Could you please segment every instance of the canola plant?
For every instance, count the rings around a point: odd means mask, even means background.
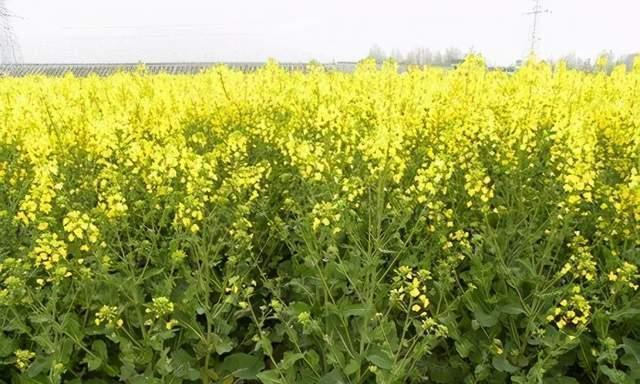
[[[288,72],[271,63],[251,74],[218,67],[196,75],[149,75],[143,70],[106,77],[0,78],[0,383],[20,383],[297,383],[636,383],[640,376],[640,57],[630,71],[623,66],[586,73],[531,60],[514,74],[487,70],[481,57],[471,56],[457,69],[413,68],[399,74],[395,63],[362,62],[352,75],[310,66],[306,72]]]

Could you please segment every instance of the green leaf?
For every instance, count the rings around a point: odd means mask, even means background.
[[[366,357],[367,360],[378,367],[383,369],[390,370],[393,365],[393,360],[390,354],[385,350],[378,346],[372,346]]]
[[[88,366],[88,371],[94,371],[100,368],[105,361],[107,360],[108,356],[106,344],[101,340],[97,340],[93,342],[91,350],[93,354],[87,354],[83,360]]]
[[[0,334],[0,357],[5,357],[9,356],[14,353],[15,350],[17,349],[15,340],[8,338],[1,333]]]
[[[51,316],[47,313],[35,313],[37,314],[30,315],[29,318],[30,321],[37,324],[48,323],[50,323],[52,319],[51,320]]]
[[[262,336],[261,339],[261,345],[267,356],[272,356],[273,352],[273,347],[272,349],[271,341],[268,337],[264,336]]]
[[[32,377],[18,376],[12,378],[11,384],[48,384],[51,382],[47,376],[43,374]],[[5,383],[7,382],[1,381],[0,382],[1,383]]]
[[[465,358],[469,356],[469,354],[473,349],[473,343],[468,339],[464,337],[460,339],[455,341],[455,346],[456,350],[461,357]]]
[[[492,360],[492,366],[496,369],[501,372],[513,373],[517,371],[518,371],[518,367],[517,367],[513,365],[505,358],[501,356],[494,356]]]
[[[609,315],[609,318],[613,321],[624,320],[636,318],[640,315],[640,309],[636,308],[628,308],[626,309],[625,309],[613,312]]]
[[[637,341],[623,336],[622,341],[623,341],[623,345],[622,346],[626,353],[633,356],[638,364],[640,364],[640,342]]]
[[[104,341],[100,340],[97,340],[92,343],[92,349],[96,355],[97,355],[104,360],[107,360],[108,356],[107,349],[107,347]]]
[[[95,356],[91,355],[87,355],[83,361],[83,362],[87,364],[89,372],[90,371],[95,371],[95,370],[99,369],[102,364],[102,360],[99,358]]]
[[[172,358],[172,364],[174,368],[174,376],[181,378],[185,378],[189,380],[196,380],[200,378],[200,374],[198,370],[195,369],[191,366],[196,362],[193,356],[183,349],[182,348],[173,353]]]
[[[224,371],[240,379],[256,379],[258,374],[264,367],[264,362],[262,359],[255,356],[243,353],[236,353],[226,357],[220,367]]]
[[[620,359],[620,363],[631,369],[631,371],[640,370],[640,365],[636,359],[633,355],[629,353],[625,353]]]
[[[592,327],[596,334],[598,338],[606,338],[608,333],[609,325],[609,315],[604,312],[605,311],[597,310],[593,312],[592,321]]]
[[[484,312],[479,310],[479,311],[474,312],[475,317],[478,322],[479,325],[483,327],[491,327],[495,326],[498,322],[498,316],[496,312],[495,311],[491,313],[488,314]]]
[[[220,336],[216,334],[211,334],[212,341],[214,345],[215,350],[218,355],[222,355],[229,352],[233,349],[234,345],[233,341],[228,337],[224,336]]]
[[[33,378],[37,376],[41,373],[47,371],[51,368],[52,356],[48,356],[46,357],[38,357],[32,362],[27,371],[27,376]]]
[[[74,313],[69,313],[64,315],[62,321],[62,325],[67,333],[77,342],[83,339],[84,335],[78,316]]]
[[[439,383],[443,384],[445,383],[458,384],[463,382],[464,371],[461,369],[456,369],[452,365],[456,359],[452,358],[448,361],[442,360],[436,360],[428,361],[427,366],[427,370],[430,379],[429,383]]]
[[[282,384],[285,382],[281,379],[280,375],[277,370],[268,370],[259,373],[256,375],[259,380],[264,384]]]
[[[579,384],[579,382],[575,379],[571,377],[564,376],[562,377],[545,378],[544,381],[545,384]]]
[[[285,351],[284,356],[279,365],[280,368],[284,370],[288,369],[294,366],[294,365],[297,361],[303,359],[305,354],[299,353],[286,352]]]
[[[350,375],[354,373],[359,369],[361,365],[359,361],[353,359],[352,358],[346,366],[345,365],[344,371],[345,375]]]
[[[311,312],[311,308],[308,303],[300,302],[295,302],[288,305],[288,309],[290,310],[292,314],[296,316],[303,312]],[[292,283],[292,285],[296,285],[294,284]]]
[[[342,305],[340,306],[342,313],[344,317],[362,317],[367,315],[372,312],[372,308],[370,305],[360,304],[349,304],[347,305]]]
[[[320,368],[320,357],[316,351],[312,349],[305,351],[306,359],[307,363],[308,362],[310,366],[317,370],[318,369]]]
[[[489,377],[489,375],[491,371],[487,364],[478,364],[474,369],[474,376],[475,374],[477,380],[484,380]]]
[[[318,380],[318,384],[344,384],[345,382],[342,376],[337,370],[334,370],[324,375]]]
[[[526,313],[526,312],[519,303],[512,303],[501,306],[499,309],[502,313],[513,315],[517,315]]]
[[[628,377],[624,372],[604,365],[599,366],[600,371],[604,374],[610,379],[612,383],[617,384],[624,384],[628,383]]]

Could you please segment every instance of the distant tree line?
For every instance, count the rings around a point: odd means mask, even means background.
[[[640,52],[628,54],[616,55],[613,51],[609,50],[607,51],[603,51],[598,57],[603,56],[607,58],[606,72],[610,72],[615,67],[623,63],[629,71],[632,69],[634,59]],[[566,62],[568,68],[591,71],[596,68],[596,60],[589,58],[578,57],[574,52],[561,57],[557,60],[551,60],[556,63],[562,61]]]
[[[453,47],[448,48],[444,51],[434,50],[422,47],[413,49],[404,55],[399,49],[393,49],[388,53],[376,44],[370,48],[368,57],[375,59],[379,63],[391,58],[401,64],[431,65],[434,66],[451,66],[457,64],[463,60],[465,55],[460,49]]]
[[[453,47],[447,48],[445,51],[433,50],[423,47],[416,48],[404,54],[398,49],[392,49],[389,53],[376,44],[370,48],[368,57],[375,59],[379,64],[391,58],[400,64],[409,64],[439,66],[447,67],[456,65],[464,59],[465,55],[460,49]],[[586,58],[577,56],[574,52],[555,59],[546,60],[554,65],[564,60],[569,68],[587,71],[593,71],[596,67],[597,58]],[[626,65],[629,71],[632,67],[635,56],[640,55],[640,52],[620,55],[616,55],[612,50],[602,52],[598,57],[603,56],[607,57],[607,65],[605,69],[609,72],[616,66],[622,64]],[[517,60],[515,64],[505,68],[515,68],[521,64],[523,60]]]

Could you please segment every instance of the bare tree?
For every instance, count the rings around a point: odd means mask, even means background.
[[[373,58],[378,63],[382,63],[387,57],[387,56],[383,49],[377,45],[374,45],[370,48],[368,56],[369,58]]]
[[[632,70],[635,57],[640,56],[640,52],[636,52],[638,53],[632,53],[619,56],[619,57],[616,62],[617,66],[619,64],[623,64],[626,66],[627,70]]]
[[[405,61],[404,56],[400,50],[396,48],[391,51],[391,55],[390,57],[394,59],[396,62],[400,63],[404,63]]]
[[[563,56],[555,62],[559,62],[561,61],[565,62],[568,68],[586,71],[593,71],[593,66],[590,58],[584,58],[577,56],[574,52]]]
[[[430,49],[421,47],[420,48],[416,48],[408,52],[405,58],[405,64],[429,65],[433,64],[433,55]]]
[[[444,54],[444,60],[443,64],[448,66],[458,64],[465,57],[460,49],[453,47],[449,47],[451,48],[447,48]]]
[[[562,56],[558,59],[553,61],[554,63],[565,62],[568,68],[586,71],[592,71],[596,68],[596,64],[599,58],[603,58],[606,59],[606,65],[600,69],[610,73],[617,65],[625,65],[627,70],[632,70],[635,57],[640,56],[640,52],[627,54],[617,55],[611,50],[603,50],[597,57],[595,61],[590,58],[586,58],[578,56],[574,53],[570,53]]]
[[[603,50],[598,56],[598,58],[596,62],[596,66],[598,70],[603,70],[608,73],[611,72],[616,63],[616,56],[612,50]],[[600,66],[603,62],[605,63],[601,69]]]
[[[436,51],[433,55],[432,65],[437,66],[442,66],[444,65],[444,61],[442,53],[440,51]]]
[[[414,48],[405,55],[398,49],[392,49],[390,56],[386,54],[384,50],[377,45],[370,48],[368,57],[373,58],[379,63],[388,58],[394,58],[398,63],[407,64],[427,65],[440,66],[453,66],[458,64],[463,60],[465,56],[461,50],[455,47],[451,47],[445,50],[444,53],[439,51],[432,51],[428,48],[422,47]]]

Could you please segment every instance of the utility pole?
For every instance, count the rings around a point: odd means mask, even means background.
[[[12,16],[8,11],[5,5],[5,0],[0,0],[0,64],[17,64],[20,60],[19,47],[17,43],[16,38],[11,25],[10,19]]]
[[[530,54],[534,54],[536,51],[536,47],[537,43],[540,39],[538,35],[539,20],[542,14],[546,14],[551,12],[548,10],[543,8],[542,0],[534,0],[534,5],[532,9],[525,14],[533,17],[531,30],[530,41]]]

